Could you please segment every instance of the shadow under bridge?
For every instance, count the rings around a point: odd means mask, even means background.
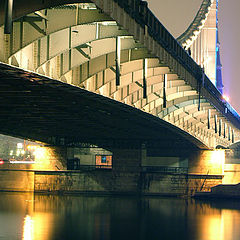
[[[150,147],[155,147],[165,149],[207,149],[205,145],[186,132],[159,118],[127,105],[111,99],[65,83],[50,78],[1,63],[0,66],[0,87],[1,91],[0,112],[0,125],[1,133],[9,135],[42,142],[44,143],[62,146],[76,146],[83,143],[99,145],[104,148],[123,147],[138,147],[143,144]]]

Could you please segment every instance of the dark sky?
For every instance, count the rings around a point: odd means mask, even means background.
[[[239,12],[240,8],[240,0],[219,0],[219,10],[218,14],[219,22],[219,36],[221,45],[220,50],[223,69],[223,74],[224,94],[228,95],[230,99],[229,102],[240,114],[240,80],[238,72],[240,68],[238,57],[240,54],[240,30],[238,24],[240,21],[240,16]],[[184,32],[194,18],[203,0],[147,0],[150,8],[163,24],[173,35],[175,37],[179,36],[183,32]]]

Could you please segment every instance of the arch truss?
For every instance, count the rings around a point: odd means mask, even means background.
[[[13,23],[13,29],[11,34],[4,34],[3,25],[0,29],[0,44],[5,47],[0,49],[0,57],[1,61],[57,79],[105,96],[140,109],[163,119],[184,130],[202,142],[208,147],[213,148],[219,145],[226,147],[239,138],[238,129],[207,99],[201,95],[202,86],[197,85],[191,75],[161,47],[158,54],[153,53],[154,46],[144,38],[145,44],[135,38],[134,34],[121,23],[122,15],[118,13],[120,20],[112,18],[93,3],[78,3],[41,10],[20,18]]]

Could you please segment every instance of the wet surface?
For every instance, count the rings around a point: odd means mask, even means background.
[[[132,239],[181,239],[204,240],[240,240],[240,201],[199,201],[169,198],[145,198],[123,197],[56,196],[40,195],[21,193],[0,193],[0,240],[11,240],[20,239],[29,240],[33,239],[38,240],[91,239],[95,240]]]

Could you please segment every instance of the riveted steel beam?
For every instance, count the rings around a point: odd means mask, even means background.
[[[116,48],[115,52],[116,50],[115,54],[116,54],[115,64],[116,70],[115,68],[116,80],[116,86],[119,86],[120,84],[120,70],[121,54],[121,39],[120,37],[116,37]]]
[[[145,57],[143,60],[143,98],[146,99],[147,97],[147,85],[146,81],[147,77],[147,60]]]
[[[4,30],[4,34],[10,34],[12,31],[12,23],[13,7],[13,0],[5,0],[5,19]]]
[[[164,74],[163,77],[163,108],[166,108],[167,98],[166,100],[166,95],[167,81],[167,74]]]

